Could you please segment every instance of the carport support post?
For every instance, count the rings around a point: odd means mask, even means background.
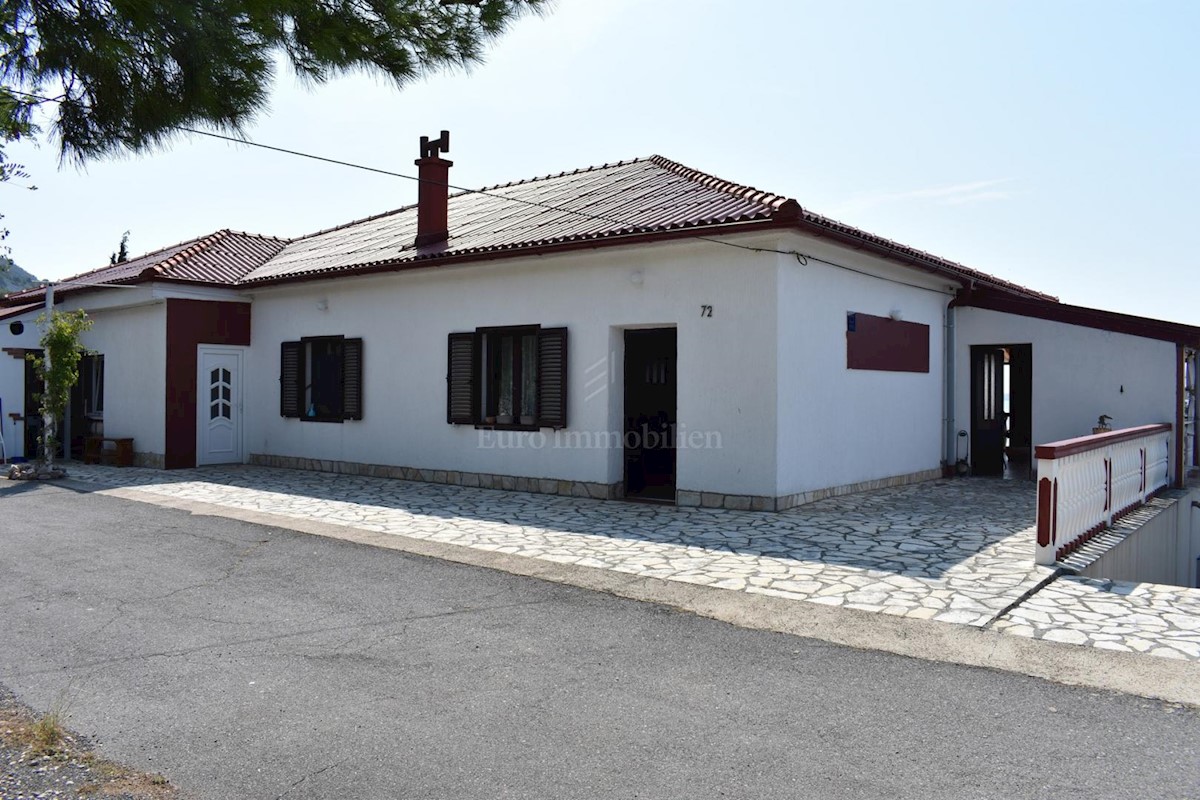
[[[54,432],[54,421],[46,403],[44,399],[50,395],[50,384],[51,356],[49,347],[44,347],[42,356],[43,362],[43,427],[42,438],[43,462],[45,467],[48,471],[53,465],[54,449],[51,445]],[[53,312],[54,300],[54,283],[47,283],[45,293],[45,313],[46,325],[50,325]]]

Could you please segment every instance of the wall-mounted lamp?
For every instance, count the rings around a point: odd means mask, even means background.
[[[12,335],[17,336],[22,335],[25,329],[23,322],[19,321],[15,321],[10,324],[9,328]]]
[[[320,311],[328,311],[328,299],[322,298],[316,301],[316,308]]]
[[[643,285],[644,281],[644,273],[640,270],[630,273],[629,279],[632,284],[639,287]]]

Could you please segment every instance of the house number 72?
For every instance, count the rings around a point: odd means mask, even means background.
[[[700,313],[701,317],[707,317],[711,318],[713,315],[713,305],[701,305],[701,311]]]

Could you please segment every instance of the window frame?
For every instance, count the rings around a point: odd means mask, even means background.
[[[447,396],[447,423],[453,425],[469,425],[481,430],[538,431],[544,428],[559,429],[567,427],[567,327],[545,327],[539,324],[482,326],[470,331],[448,333]],[[503,370],[494,361],[493,342],[498,343],[505,336],[512,336],[514,341],[511,376],[514,410],[519,411],[524,372],[524,338],[532,336],[533,390],[533,411],[531,423],[521,422],[521,413],[513,414],[513,422],[500,422],[497,405],[500,394],[498,380]],[[555,416],[550,420],[545,417],[546,397]],[[468,368],[467,349],[470,353]]]
[[[280,374],[281,416],[307,422],[341,423],[363,419],[362,407],[363,361],[363,340],[342,335],[304,336],[297,340],[281,342],[281,369]],[[332,394],[336,399],[336,408],[330,413],[309,415],[307,411],[312,405],[310,400],[312,387],[310,376],[313,344],[335,344],[335,354],[339,374]],[[295,386],[285,386],[288,376],[285,367],[288,347],[296,348],[297,356],[294,371]],[[347,349],[354,347],[357,373],[351,376],[347,375]],[[285,409],[289,392],[294,394],[296,413],[290,413]],[[352,394],[356,409],[347,410],[347,394]],[[350,379],[357,381],[353,386],[347,386]]]
[[[476,388],[478,417],[475,427],[481,429],[535,431],[543,427],[538,424],[540,416],[540,387],[538,369],[538,340],[541,325],[483,326],[475,330],[478,344],[476,356],[481,362],[477,373],[481,378]],[[499,374],[501,367],[495,364],[490,342],[498,343],[504,336],[511,336],[513,340],[511,379],[512,402],[516,412],[520,412],[523,372],[523,341],[528,335],[533,337],[534,378],[535,384],[532,415],[513,413],[513,422],[499,423],[498,405],[500,392]],[[519,422],[522,416],[532,416],[533,423]],[[494,422],[486,422],[490,417]]]

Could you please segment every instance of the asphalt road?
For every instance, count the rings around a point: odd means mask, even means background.
[[[54,486],[5,483],[0,489],[0,680],[38,710],[64,704],[71,727],[96,739],[103,755],[161,773],[199,798],[878,798],[1200,798],[1200,713],[1140,698],[1062,686],[1006,673],[921,661],[737,627],[660,607],[489,570],[210,516],[206,517]]]

